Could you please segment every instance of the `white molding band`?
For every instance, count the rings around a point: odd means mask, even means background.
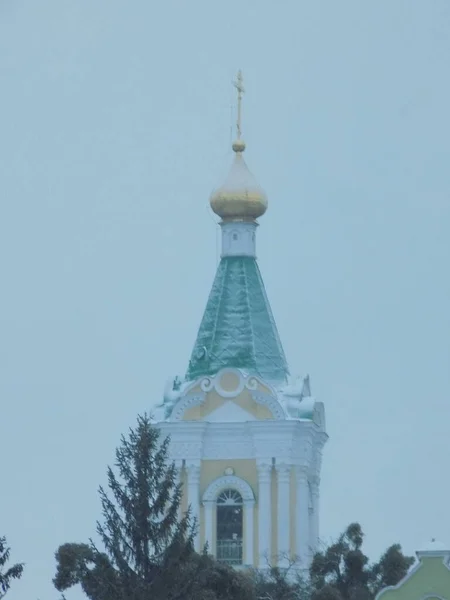
[[[244,480],[234,475],[225,475],[210,483],[203,495],[203,502],[211,501],[216,503],[219,493],[226,489],[234,489],[240,493],[244,502],[249,501],[254,501],[254,496],[253,491],[249,484]]]

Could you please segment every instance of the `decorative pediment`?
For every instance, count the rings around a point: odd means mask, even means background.
[[[213,377],[204,377],[190,384],[185,390],[174,406],[170,416],[170,421],[193,420],[199,420],[219,422],[223,416],[223,422],[230,422],[271,419],[282,420],[286,418],[284,410],[277,398],[276,393],[271,387],[256,376],[246,374],[237,369],[226,368],[222,370]],[[198,406],[198,410],[191,410]]]

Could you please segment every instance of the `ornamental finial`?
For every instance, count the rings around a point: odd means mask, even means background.
[[[236,79],[233,83],[234,87],[236,88],[238,93],[237,114],[237,120],[236,124],[237,138],[233,145],[233,150],[236,152],[243,152],[245,149],[245,144],[241,138],[241,134],[242,132],[241,128],[242,106],[242,96],[245,91],[243,85],[243,79],[242,72],[240,69]]]
[[[242,95],[244,91],[242,74],[239,70],[236,80],[232,82],[238,93],[237,128],[237,137],[232,146],[235,156],[229,173],[225,183],[213,192],[210,198],[210,204],[213,211],[225,222],[236,221],[240,222],[244,221],[253,222],[265,213],[267,208],[267,198],[264,192],[254,179],[247,166],[242,154],[245,149],[245,144],[241,137],[241,113]]]

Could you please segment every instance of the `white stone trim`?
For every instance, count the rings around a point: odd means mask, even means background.
[[[272,415],[275,420],[286,420],[286,415],[283,408],[277,399],[269,394],[262,392],[257,391],[253,391],[251,394],[252,399],[258,404],[262,405],[268,408]]]
[[[173,461],[174,462],[175,472],[174,482],[176,486],[180,485],[182,482],[181,476],[182,476],[183,463],[182,460],[178,459]],[[178,516],[181,516],[181,501],[180,504],[178,511]]]
[[[187,481],[187,503],[191,510],[191,517],[197,521],[197,530],[194,542],[195,551],[199,551],[199,537],[200,515],[200,500],[199,496],[200,494],[199,490],[200,476],[200,463],[192,463],[186,465]]]
[[[213,388],[214,381],[214,377],[203,377],[200,382],[200,387],[203,392],[208,392],[212,390]]]
[[[274,456],[280,462],[300,466],[308,470],[309,477],[314,478],[320,469],[320,462],[316,456],[320,448],[320,441],[315,440],[317,432],[313,424],[300,421],[288,420],[275,421],[270,419],[241,422],[217,423],[205,421],[173,421],[156,424],[164,437],[170,436],[170,447],[169,451],[171,460],[178,459],[200,460],[227,459],[249,459],[254,458],[261,462],[270,462]]]
[[[251,438],[247,437],[243,439],[239,439],[230,444],[230,441],[211,436],[211,439],[209,435],[205,441],[204,450],[205,457],[209,459],[243,459],[252,458],[254,453]]]
[[[255,248],[255,234],[258,224],[254,221],[227,222],[222,221],[220,224],[222,232],[222,249],[221,256],[245,256],[256,257]]]
[[[238,397],[242,392],[245,386],[245,380],[240,371],[236,369],[229,368],[221,370],[214,380],[214,385],[215,389],[219,395],[223,398],[229,399]],[[235,375],[238,379],[238,386],[233,390],[225,390],[221,385],[221,379],[229,373]]]
[[[310,549],[313,555],[316,551],[319,543],[319,515],[320,485],[320,480],[318,477],[310,478],[310,488],[312,508],[311,514],[310,525]]]
[[[176,485],[180,484],[181,480],[181,474],[183,466],[183,463],[181,459],[177,459],[173,461],[175,470],[175,483]]]
[[[233,475],[225,475],[210,483],[203,495],[205,536],[205,541],[208,541],[211,549],[210,552],[216,555],[216,547],[213,548],[213,534],[214,510],[217,510],[217,499],[221,492],[226,489],[233,489],[239,492],[242,497],[243,503],[243,538],[244,550],[243,563],[246,565],[253,565],[254,514],[254,510],[255,500],[252,488],[245,480]]]
[[[244,388],[251,390],[256,390],[259,383],[263,382],[255,376],[246,374],[239,369],[235,368],[223,368],[215,375],[201,378],[199,385],[203,392],[208,392],[214,389],[222,398],[234,398],[240,395]],[[238,378],[238,386],[233,390],[227,390],[223,389],[220,382],[227,373],[230,373],[234,375]]]
[[[203,404],[205,401],[206,397],[205,393],[200,393],[196,394],[189,394],[181,398],[176,404],[173,410],[169,420],[172,421],[181,421],[186,411],[191,408]]]
[[[168,421],[181,421],[186,411],[191,408],[202,404],[206,401],[207,393],[214,389],[220,397],[227,399],[232,399],[238,397],[246,387],[250,392],[252,398],[257,404],[267,407],[275,420],[286,420],[286,415],[282,405],[276,397],[275,392],[272,394],[258,391],[258,386],[263,383],[259,378],[253,375],[244,374],[241,370],[232,368],[221,369],[215,376],[203,377],[190,385],[187,389],[187,393],[176,402]],[[223,376],[229,373],[233,373],[238,379],[238,386],[233,390],[227,390],[223,389],[220,382]],[[193,393],[188,391],[199,385],[202,392]]]
[[[203,502],[211,501],[216,502],[220,492],[226,489],[236,489],[241,495],[244,503],[247,501],[254,501],[254,495],[251,486],[244,480],[234,475],[225,475],[210,483],[204,493],[202,498]]]
[[[246,500],[244,503],[244,552],[243,561],[245,565],[252,566],[254,562],[254,512],[255,500]]]
[[[213,529],[213,520],[214,510],[216,505],[214,501],[203,501],[204,513],[204,524],[205,544],[208,543],[208,550],[209,554],[215,555],[216,553],[214,544]]]
[[[252,375],[245,378],[245,384],[246,388],[252,391],[257,390],[258,388],[258,384],[262,383],[260,379],[255,376]]]
[[[310,492],[307,473],[306,469],[299,467],[295,467],[296,493],[295,527],[296,549],[296,554],[299,559],[302,568],[308,568],[311,560],[310,537]]]
[[[322,432],[325,432],[326,426],[325,416],[325,412],[324,403],[316,401],[314,405],[313,418],[313,422],[319,427]]]

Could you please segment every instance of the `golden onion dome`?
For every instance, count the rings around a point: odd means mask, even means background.
[[[267,210],[268,202],[266,194],[258,184],[249,170],[241,153],[245,150],[245,143],[239,139],[232,144],[235,155],[230,171],[223,185],[216,189],[212,194],[210,198],[210,204],[213,212],[226,221],[243,220],[255,220],[264,214]]]

